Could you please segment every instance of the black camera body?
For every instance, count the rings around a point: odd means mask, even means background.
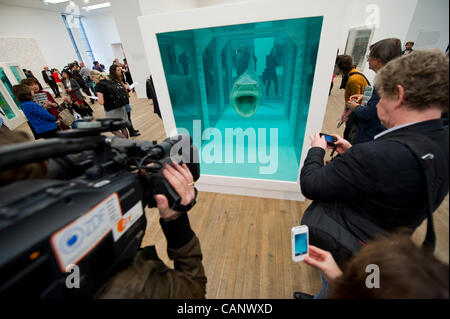
[[[41,298],[89,298],[109,276],[129,264],[138,250],[146,224],[145,214],[141,215],[119,240],[115,241],[111,230],[104,234],[97,232],[97,225],[94,214],[92,221],[76,222],[92,210],[97,205],[112,195],[117,194],[123,216],[137,204],[143,212],[141,186],[136,178],[130,173],[123,173],[116,176],[104,176],[111,179],[108,184],[100,187],[86,184],[82,179],[65,182],[50,180],[36,182],[28,181],[16,183],[1,190],[0,195],[14,193],[23,195],[11,198],[10,218],[2,218],[8,225],[0,230],[0,296],[10,298],[24,297]],[[71,272],[66,272],[67,265],[61,259],[61,249],[69,248],[68,240],[73,248],[81,240],[86,241],[91,236],[98,236],[90,241],[91,246],[77,252],[79,256],[72,261],[79,267],[79,288],[67,288],[66,282],[67,276]],[[78,229],[78,238],[68,238],[52,239],[57,233],[71,227]],[[23,194],[24,189],[27,193]]]
[[[186,148],[170,153],[183,138],[168,139],[162,143],[134,141],[100,135],[101,132],[115,130],[125,124],[119,120],[104,120],[88,123],[90,128],[61,132],[60,137],[37,143],[24,143],[3,147],[0,153],[0,170],[50,158],[59,169],[53,169],[52,179],[20,181],[0,188],[0,297],[5,298],[27,297],[36,298],[91,298],[98,289],[111,275],[129,266],[140,246],[146,228],[145,207],[155,207],[154,194],[165,194],[172,208],[180,208],[180,198],[163,176],[162,171],[164,164],[174,161],[188,164],[196,181],[199,176],[199,164],[188,161],[197,156],[192,140],[188,139],[190,155],[183,154]],[[70,153],[82,152],[83,156],[70,157]],[[61,172],[65,173],[63,179],[57,179]]]

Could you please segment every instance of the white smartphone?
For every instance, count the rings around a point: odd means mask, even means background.
[[[308,228],[305,224],[300,226],[294,227],[291,230],[292,252],[292,258],[294,262],[302,261],[308,254],[309,237],[308,232]]]

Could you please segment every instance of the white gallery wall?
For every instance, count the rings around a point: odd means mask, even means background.
[[[35,39],[44,59],[45,64],[51,67],[61,68],[69,62],[78,59],[65,27],[60,13],[36,9],[0,4],[0,38],[31,38]],[[22,65],[23,68],[30,69],[43,85],[45,84],[40,74],[42,70],[43,64],[39,67],[30,65]],[[26,57],[29,53],[25,52],[26,48],[23,50],[17,50],[17,60],[26,61]],[[0,61],[6,60],[0,54]],[[20,57],[23,52],[24,57]]]
[[[125,1],[119,0],[111,0],[112,7],[112,11],[122,45],[126,54],[128,63],[133,80],[135,82],[139,83],[135,88],[138,98],[146,98],[146,87],[145,89],[146,80],[150,75],[150,70],[147,63],[140,29],[138,24],[137,17],[141,15],[141,8],[138,0],[129,0]]]
[[[414,49],[428,49],[437,48],[445,52],[446,49],[449,43],[449,0],[419,0],[405,40],[415,42]]]
[[[111,12],[105,12],[107,13],[96,14],[85,16],[82,20],[95,59],[107,67],[110,66],[115,58],[120,58],[120,56],[115,56],[112,44],[119,43],[121,42],[114,17]],[[88,67],[92,68],[92,65]]]
[[[354,27],[375,24],[375,30],[373,34],[372,40],[369,45],[385,38],[399,38],[404,43],[414,15],[417,5],[417,0],[398,0],[394,1],[388,0],[347,0],[345,5],[347,9],[346,14],[342,19],[344,26],[339,48],[339,54],[344,54],[349,29]],[[368,64],[366,61],[362,71],[372,83],[375,77],[375,73],[368,68]],[[436,0],[427,0],[428,3]]]
[[[137,20],[139,16],[156,14],[215,5],[243,2],[240,0],[148,0],[111,0],[112,7],[112,11],[123,47],[127,56],[127,59],[134,81],[140,83],[136,88],[137,97],[143,98],[146,97],[145,84],[147,79],[151,73],[151,71],[145,57],[145,52],[142,37],[145,33],[142,36]]]
[[[415,49],[433,48],[446,49],[449,36],[448,29],[449,21],[448,16],[449,0],[339,0],[346,9],[346,14],[342,17],[343,33],[340,38],[339,52],[344,53],[349,28],[361,26],[374,22],[374,15],[378,15],[379,19],[371,43],[389,37],[398,37],[403,43],[410,40],[416,42]],[[242,1],[238,0],[112,0],[112,12],[95,14],[84,17],[84,25],[95,59],[108,66],[116,56],[111,45],[115,43],[122,43],[134,80],[140,84],[137,88],[138,97],[145,97],[145,81],[151,73],[145,55],[141,32],[136,19],[141,16],[202,7],[247,2],[259,2],[259,0]],[[0,4],[0,38],[22,38],[35,39],[45,63],[52,67],[62,68],[67,62],[78,59],[61,17],[61,13],[10,5]],[[34,65],[23,65],[24,68],[31,69],[41,81],[40,74],[41,68]],[[363,72],[373,81],[375,73],[369,70],[366,62]],[[27,57],[17,56],[17,60],[26,61]],[[0,61],[7,58],[0,56]],[[284,0],[279,0],[281,6]]]
[[[339,53],[344,53],[349,28],[364,26],[368,24],[377,24],[371,42],[372,44],[384,38],[397,37],[404,43],[409,40],[416,41],[416,49],[436,47],[445,50],[448,40],[448,0],[332,0],[340,2],[346,13],[342,18],[343,33],[340,37]],[[128,61],[137,82],[143,83],[151,72],[147,63],[143,57],[143,52],[142,38],[136,21],[138,16],[142,16],[203,7],[237,3],[242,2],[259,2],[259,0],[154,0],[130,0],[126,1],[112,0],[113,13],[124,48],[128,55]],[[368,64],[364,63],[363,71],[372,82],[376,74],[368,68]],[[144,87],[138,89],[138,97],[144,97]],[[281,7],[284,0],[277,0]]]
[[[196,8],[201,6],[198,0],[163,0],[165,1],[155,0],[151,1],[145,0],[139,0],[140,5],[141,9],[142,15],[154,14],[180,10]]]
[[[40,71],[45,63],[46,65],[45,59],[38,45],[37,41],[33,38],[20,38],[4,37],[0,37],[0,61],[4,62],[9,61],[13,61],[19,63],[22,67],[32,71],[36,78],[37,77],[41,84],[45,86],[45,83],[43,79]]]

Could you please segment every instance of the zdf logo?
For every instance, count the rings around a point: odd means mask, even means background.
[[[119,233],[123,232],[126,228],[128,224],[131,220],[131,215],[125,218],[121,218],[117,224],[117,229]]]

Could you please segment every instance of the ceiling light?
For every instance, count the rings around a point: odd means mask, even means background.
[[[109,2],[105,2],[107,3],[104,3],[88,6],[83,7],[81,8],[87,11],[103,8],[111,6],[111,3]]]
[[[43,1],[47,4],[49,3],[53,4],[56,4],[69,1],[70,0],[45,0]]]

